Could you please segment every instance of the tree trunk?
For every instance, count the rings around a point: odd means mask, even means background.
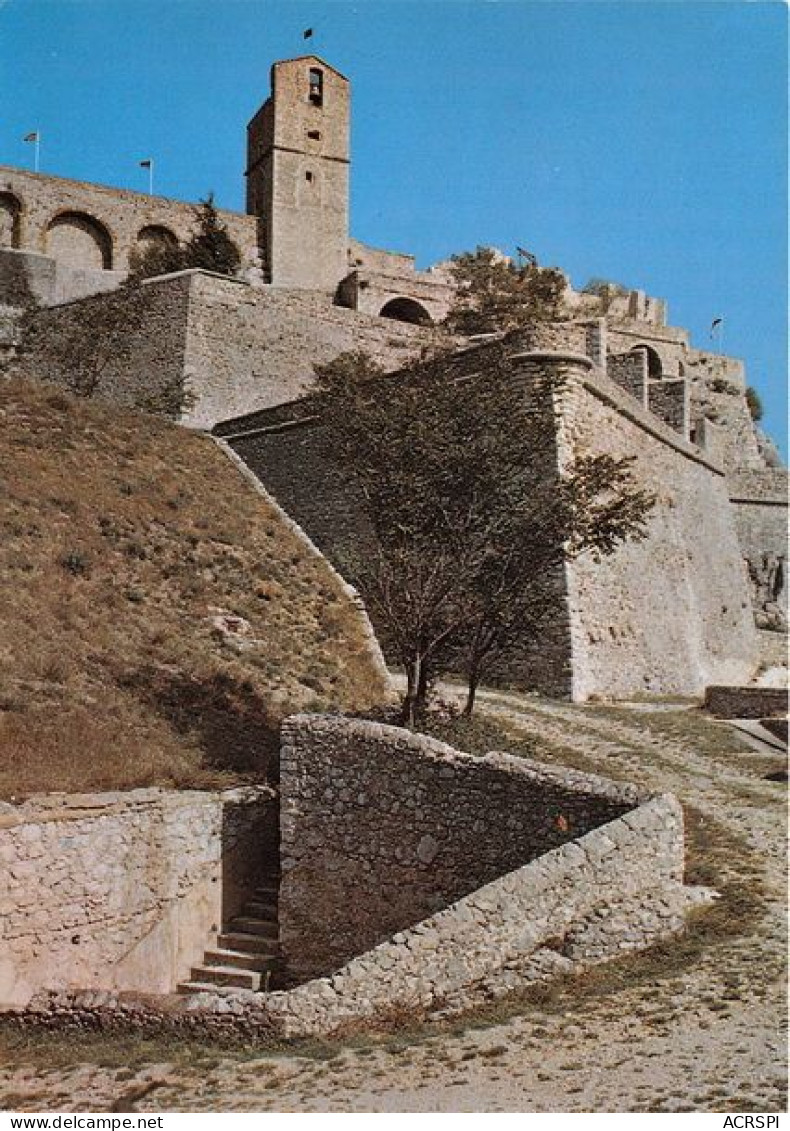
[[[472,715],[474,707],[477,687],[479,683],[480,675],[479,669],[475,666],[470,671],[468,677],[468,685],[466,702],[462,713],[464,717],[468,718]]]
[[[403,702],[401,714],[401,724],[413,728],[416,722],[423,667],[421,656],[416,656],[406,665],[407,681],[407,691]]]
[[[417,688],[416,704],[416,708],[418,712],[425,710],[427,702],[431,675],[428,663],[422,661],[420,668],[420,675]]]

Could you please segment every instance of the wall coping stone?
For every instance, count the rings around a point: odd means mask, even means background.
[[[298,714],[287,717],[282,724],[282,760],[288,760],[290,743],[302,733],[317,733],[325,736],[334,734],[389,743],[393,749],[411,750],[430,761],[462,767],[478,764],[492,765],[506,773],[521,776],[530,780],[560,786],[570,792],[601,797],[635,807],[650,802],[660,795],[642,790],[630,783],[617,782],[607,778],[565,767],[559,768],[526,757],[494,751],[479,755],[463,752],[435,738],[388,724],[327,714]]]
[[[654,438],[672,448],[687,459],[705,467],[714,474],[723,478],[725,474],[723,467],[664,423],[658,417],[641,407],[638,401],[614,383],[603,371],[596,369],[581,378],[581,383],[585,389],[598,399],[620,413]]]
[[[173,806],[186,803],[211,804],[217,802],[251,804],[277,796],[277,791],[269,785],[235,787],[230,789],[212,791],[202,790],[179,790],[156,787],[94,793],[46,793],[30,795],[20,804],[3,805],[0,809],[0,828],[6,829],[25,824],[78,820],[99,815],[100,811],[115,813],[125,809],[142,809],[164,803]]]

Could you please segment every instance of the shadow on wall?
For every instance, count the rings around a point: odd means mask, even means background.
[[[3,257],[2,273],[0,275],[0,305],[7,305],[22,311],[35,309],[38,305],[38,298],[31,284],[29,273],[29,262],[24,255],[8,254]]]
[[[169,722],[179,734],[193,736],[203,750],[206,768],[242,775],[272,784],[279,780],[279,723],[272,719],[263,697],[246,681],[241,681],[224,672],[195,675],[150,667],[136,672],[124,678],[125,684],[136,692],[141,700]]]
[[[223,927],[242,909],[250,896],[261,883],[276,876],[279,870],[280,841],[279,822],[279,796],[273,794],[267,798],[256,796],[225,801],[222,811],[221,840],[221,918]]]

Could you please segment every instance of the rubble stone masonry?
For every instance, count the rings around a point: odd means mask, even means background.
[[[328,974],[354,956],[439,911],[486,884],[626,813],[639,802],[637,791],[567,771],[556,773],[541,765],[506,755],[471,756],[421,735],[379,724],[299,715],[285,723],[281,756],[281,849],[283,876],[280,897],[280,940],[289,973],[300,978]]]

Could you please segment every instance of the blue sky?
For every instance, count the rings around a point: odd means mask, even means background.
[[[0,0],[0,164],[30,165],[33,150],[21,138],[34,128],[42,132],[42,171],[144,190],[147,182],[138,160],[154,157],[158,193],[195,200],[212,188],[223,207],[243,209],[245,123],[267,95],[270,62],[305,52],[302,30],[316,29],[308,47],[342,70],[353,81],[352,233],[366,242],[416,254],[421,266],[481,243],[532,249],[542,262],[564,268],[578,287],[592,276],[609,278],[668,299],[672,323],[689,327],[695,345],[708,347],[711,319],[724,317],[724,350],[744,359],[766,407],[766,426],[785,448],[787,341],[787,9],[783,3],[700,0],[540,0],[361,0]]]

